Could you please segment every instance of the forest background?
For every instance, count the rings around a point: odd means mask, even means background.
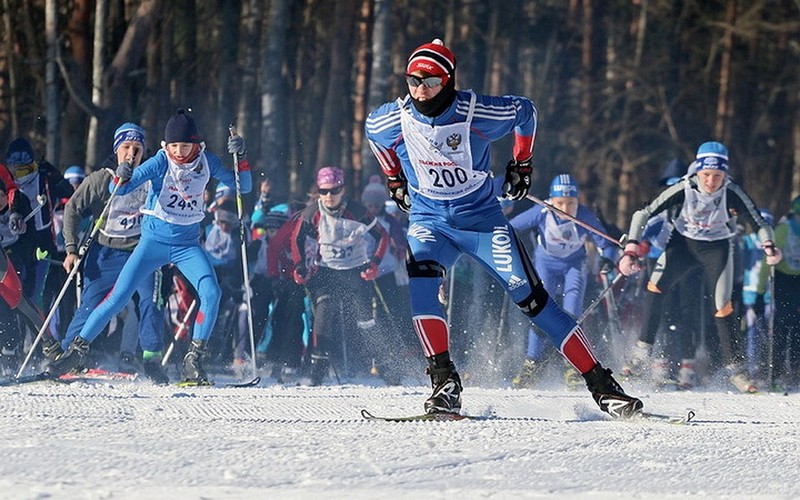
[[[313,184],[313,172],[322,165],[342,165],[356,194],[378,167],[364,140],[363,125],[367,113],[382,103],[405,94],[404,63],[412,48],[441,37],[457,56],[457,87],[492,94],[522,94],[537,102],[539,123],[534,156],[535,176],[532,193],[543,196],[553,175],[570,172],[581,184],[581,201],[599,210],[607,220],[625,228],[632,212],[654,196],[672,158],[689,164],[699,143],[714,139],[727,144],[731,155],[731,174],[760,205],[782,215],[800,189],[800,0],[439,0],[2,0],[0,71],[0,151],[17,135],[30,139],[38,156],[62,168],[79,164],[90,170],[111,151],[113,131],[121,122],[134,121],[146,127],[151,153],[159,148],[165,122],[177,107],[192,108],[209,149],[224,157],[229,124],[236,123],[258,176],[269,176],[278,199],[304,199]],[[494,145],[493,170],[500,175],[511,153],[507,139]]]

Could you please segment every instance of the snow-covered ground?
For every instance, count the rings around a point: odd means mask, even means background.
[[[719,390],[659,393],[628,390],[642,396],[649,411],[673,414],[696,410],[696,420],[688,425],[612,421],[599,412],[586,391],[481,388],[467,385],[464,395],[464,413],[499,417],[484,421],[394,423],[364,421],[358,411],[366,407],[376,414],[402,415],[418,413],[429,390],[424,387],[383,387],[373,384],[312,387],[284,387],[267,380],[255,388],[198,388],[158,387],[142,382],[56,384],[49,381],[0,389],[0,499],[80,498],[103,499],[138,498],[202,499],[261,498],[429,498],[676,498],[695,496],[718,498],[800,498],[800,395],[738,395]]]

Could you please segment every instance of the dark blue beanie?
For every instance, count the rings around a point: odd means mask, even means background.
[[[201,141],[195,121],[189,112],[181,108],[177,110],[167,123],[165,130],[164,139],[167,144],[180,142],[185,143],[200,143]]]
[[[5,157],[5,162],[7,166],[25,165],[33,163],[34,160],[32,147],[28,140],[21,137],[19,137],[9,144]]]

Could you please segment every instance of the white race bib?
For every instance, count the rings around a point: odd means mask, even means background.
[[[418,187],[408,186],[412,189],[429,198],[443,200],[456,199],[476,191],[484,182],[489,173],[474,170],[470,144],[470,127],[475,109],[476,95],[471,92],[471,99],[466,121],[448,125],[432,126],[420,122],[414,119],[409,111],[404,108],[402,100],[397,102],[401,111],[401,124],[404,140],[410,161],[418,181]]]

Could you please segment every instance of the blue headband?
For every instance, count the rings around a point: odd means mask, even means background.
[[[701,170],[720,170],[724,172],[728,172],[728,163],[727,159],[714,155],[710,155],[699,158],[695,161],[695,167],[694,171],[697,172]]]

